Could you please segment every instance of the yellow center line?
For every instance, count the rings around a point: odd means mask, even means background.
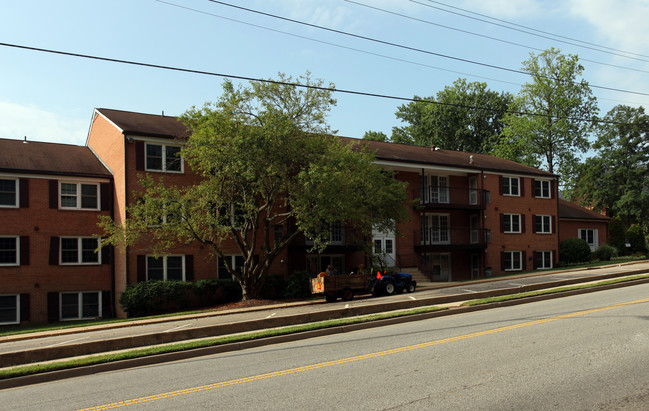
[[[649,302],[648,298],[582,311],[503,327],[423,343],[372,353],[325,362],[284,370],[216,383],[169,392],[88,408],[81,411],[98,410],[105,410],[189,394],[245,383],[314,370],[327,367],[370,359],[428,347],[484,336],[517,329],[580,316],[641,303]]]

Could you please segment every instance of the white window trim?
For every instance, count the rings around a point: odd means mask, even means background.
[[[427,232],[422,234],[422,244],[426,245],[430,245],[451,244],[452,237],[451,224],[451,214],[443,213],[425,213],[424,218],[426,223],[431,223],[426,228]],[[446,217],[446,228],[442,228],[440,224],[438,229],[433,229],[432,219],[436,217],[437,222],[441,224],[442,217]],[[439,240],[435,242],[433,239],[433,232],[437,233]],[[443,241],[442,238],[446,238]]]
[[[154,142],[145,142],[144,153],[144,167],[146,171],[151,172],[173,173],[178,174],[184,174],[184,159],[181,154],[180,158],[180,171],[166,169],[166,149],[169,145],[170,147],[183,148],[179,145]],[[161,169],[152,169],[148,168],[147,161],[147,149],[149,145],[162,146],[162,160]]]
[[[18,324],[20,323],[21,313],[20,294],[0,294],[0,296],[15,296],[16,306],[16,317],[15,321],[9,322],[0,322],[0,325]]]
[[[163,259],[163,281],[168,281],[168,270],[167,257],[181,257],[182,279],[181,281],[186,281],[186,270],[185,255],[181,254],[171,254],[167,255],[164,255],[157,257]],[[157,258],[153,255],[146,255],[146,280],[149,281],[149,258]]]
[[[75,181],[59,181],[58,188],[58,197],[59,209],[66,210],[78,210],[99,211],[101,207],[101,187],[100,183],[85,182]],[[84,208],[81,206],[82,202],[82,198],[81,189],[82,185],[91,185],[96,186],[97,194],[97,203],[95,208]],[[62,184],[75,184],[77,188],[76,189],[76,207],[64,207],[62,204]]]
[[[554,268],[553,265],[553,251],[549,250],[537,250],[536,253],[550,253],[550,267],[541,267],[537,266],[536,269],[539,270],[550,269]]]
[[[83,253],[82,244],[82,240],[87,239],[92,239],[97,241],[97,247],[99,248],[101,244],[101,240],[99,237],[89,236],[84,236],[80,237],[74,236],[64,236],[59,238],[59,265],[63,265],[67,266],[74,265],[102,265],[101,252],[96,252],[97,256],[97,262],[83,262],[82,259]],[[63,247],[62,245],[63,239],[77,239],[77,262],[62,262]]]
[[[0,180],[11,180],[15,181],[15,192],[14,205],[4,205],[0,204],[0,208],[19,208],[20,204],[20,183],[19,178],[2,177]]]
[[[100,318],[103,316],[102,298],[102,291],[92,290],[87,291],[73,291],[59,292],[59,321],[73,321],[89,319]],[[63,318],[62,314],[63,308],[63,294],[77,294],[78,300],[78,316],[74,318]],[[83,294],[90,294],[94,293],[98,294],[98,317],[86,317],[82,316],[83,302]]]
[[[548,199],[552,198],[552,191],[551,193],[552,187],[551,180],[540,180],[536,179],[535,181],[534,179],[534,188],[533,186],[535,198]],[[536,186],[537,182],[541,184],[541,195],[536,196]],[[547,184],[548,194],[547,196],[543,196],[543,184]]]
[[[537,222],[535,220],[534,223],[534,227],[537,234],[551,234],[553,233],[552,220],[552,216],[548,215],[536,215],[534,219],[539,218],[545,219],[546,217],[548,221],[548,227],[546,227],[542,220],[541,228],[544,229],[541,231],[536,231],[537,226]],[[549,231],[544,230],[547,228],[549,228]]]
[[[16,241],[16,263],[0,263],[0,267],[11,267],[20,266],[20,236],[8,236],[2,235],[0,238],[14,238]]]
[[[502,176],[503,180],[503,196],[518,197],[522,196],[521,195],[521,179],[520,177],[508,176]],[[511,194],[511,182],[510,180],[509,189],[510,193],[506,193],[505,191],[505,187],[504,182],[505,179],[513,180],[514,179],[518,181],[518,193],[514,194]]]
[[[508,232],[506,229],[506,223],[504,228],[504,233],[509,234],[518,234],[522,233],[522,221],[521,214],[511,213],[506,213],[505,212],[504,217],[506,220],[509,216],[509,226],[510,230]],[[512,217],[514,216],[518,216],[518,231],[515,231],[511,230],[512,226],[513,226],[512,221]]]
[[[523,264],[522,251],[514,250],[516,251],[505,251],[506,254],[508,254],[512,255],[517,254],[518,256],[518,261],[520,268],[509,268],[505,267],[505,271],[522,271],[523,269]],[[514,265],[514,260],[515,259],[511,258],[512,266]]]

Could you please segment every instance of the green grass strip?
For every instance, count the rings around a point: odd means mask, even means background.
[[[549,289],[540,290],[493,297],[473,300],[465,302],[461,305],[466,306],[473,306],[507,301],[530,297],[559,293],[569,291],[585,289],[601,286],[619,283],[641,279],[649,278],[649,274],[643,274],[634,276],[618,278],[599,282],[591,284],[586,284]]]
[[[337,319],[260,331],[250,333],[227,336],[182,343],[177,343],[147,348],[135,349],[116,353],[95,355],[77,359],[21,366],[0,371],[0,379],[16,377],[79,367],[99,364],[154,355],[188,350],[259,339],[315,330],[355,324],[437,311],[447,309],[441,307],[431,306],[409,310],[390,312],[350,318]]]

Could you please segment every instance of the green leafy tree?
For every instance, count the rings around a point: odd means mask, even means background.
[[[574,191],[575,196],[585,204],[599,211],[605,211],[608,215],[619,216],[628,227],[635,223],[649,226],[649,168],[649,118],[643,107],[635,108],[619,104],[607,113],[597,132],[598,137],[593,147],[597,150],[596,156],[588,159],[583,166]]]
[[[218,257],[223,258],[225,243],[234,241],[245,261],[239,272],[224,258],[228,270],[240,283],[244,300],[256,297],[273,261],[300,233],[312,239],[316,250],[324,249],[328,240],[330,223],[342,221],[352,224],[370,238],[373,225],[384,230],[395,229],[395,223],[405,218],[406,186],[374,163],[374,155],[365,149],[363,143],[346,143],[329,133],[325,116],[333,104],[331,87],[323,88],[322,81],[312,81],[308,74],[297,79],[281,75],[277,82],[251,82],[249,87],[237,87],[225,80],[223,95],[214,103],[188,110],[181,118],[192,132],[180,152],[191,170],[200,177],[194,184],[183,186],[165,186],[149,178],[141,181],[145,189],[139,201],[127,208],[129,217],[121,227],[106,219],[100,223],[109,237],[105,244],[133,245],[143,238],[149,240],[155,252],[163,252],[183,243],[198,242],[210,248]],[[275,235],[278,225],[283,231],[281,238]],[[304,84],[307,88],[296,87],[295,83]]]
[[[388,136],[384,133],[379,131],[375,131],[369,130],[364,133],[363,139],[366,140],[385,142],[389,141],[389,140]]]
[[[415,95],[415,99],[427,101],[416,101],[400,106],[395,116],[407,125],[393,128],[391,140],[395,142],[425,146],[435,145],[441,148],[479,153],[489,153],[498,142],[503,128],[502,118],[514,98],[510,93],[490,91],[485,83],[477,82],[469,82],[465,79],[457,79],[452,86],[447,86],[434,97],[420,99]]]
[[[609,244],[610,244],[617,249],[618,255],[622,256],[626,254],[626,229],[624,224],[619,217],[615,217],[610,220],[608,230],[610,239]]]
[[[643,228],[639,225],[635,224],[628,229],[627,234],[631,247],[631,253],[647,253],[647,244],[645,232]]]
[[[552,48],[537,55],[532,54],[529,60],[523,62],[523,70],[532,75],[532,81],[523,85],[510,112],[504,118],[505,126],[502,139],[494,154],[502,157],[532,165],[539,163],[550,172],[560,174],[562,186],[571,188],[577,170],[578,156],[589,148],[588,137],[593,128],[598,112],[597,103],[587,82],[580,78],[584,69],[575,55],[562,55],[559,50]]]

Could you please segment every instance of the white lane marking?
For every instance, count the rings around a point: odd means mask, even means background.
[[[345,307],[343,308],[348,308],[351,306],[349,304],[345,304]]]
[[[516,283],[511,282],[508,284],[512,285],[517,286],[524,286],[525,284]]]
[[[180,329],[190,326],[190,324],[186,324],[181,326],[180,326],[164,331],[166,334],[166,332],[170,332]]]
[[[416,300],[416,298],[412,296],[410,296],[408,297],[412,300]]]
[[[468,289],[461,289],[464,291],[471,293],[476,293],[479,291],[476,291]]]
[[[277,313],[273,313],[269,315],[265,318],[270,318],[274,317]]]
[[[87,337],[82,337],[80,338],[79,338],[62,342],[50,345],[45,347],[45,348],[52,347],[60,345],[62,345],[74,342],[85,339],[89,338]]]

